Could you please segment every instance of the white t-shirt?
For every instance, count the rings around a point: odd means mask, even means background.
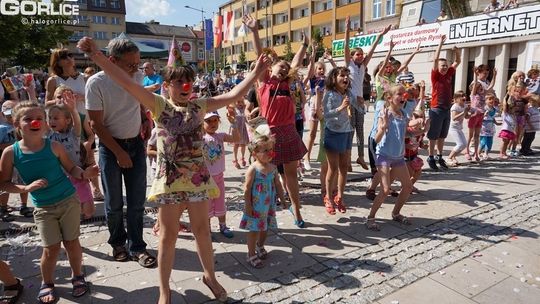
[[[90,77],[86,85],[86,109],[92,111],[103,111],[103,124],[114,138],[125,139],[136,137],[140,131],[141,123],[140,104],[132,95],[123,88],[115,83],[113,80],[102,71]],[[137,83],[141,83],[141,79],[134,79]],[[139,73],[134,76],[140,76]]]
[[[464,116],[462,116],[457,120],[455,120],[451,119],[450,128],[456,130],[462,130],[463,128],[463,126]],[[464,112],[465,110],[465,108],[455,103],[454,102],[450,110],[452,115],[452,112],[456,112],[456,114],[459,114]]]
[[[63,85],[67,86],[72,89],[73,92],[78,95],[84,95],[85,93],[85,86],[84,75],[82,74],[77,74],[79,75],[75,78],[69,77],[69,78],[65,80],[61,77],[57,76],[53,76],[56,82],[56,87],[58,87],[63,84]],[[76,107],[77,105],[77,110],[78,112],[86,115],[87,113],[84,102],[77,102]]]
[[[351,60],[348,67],[350,71],[350,73],[349,77],[351,80],[351,91],[355,97],[363,97],[363,83],[365,75],[366,68],[364,64],[362,64],[359,66],[354,63],[355,62]]]

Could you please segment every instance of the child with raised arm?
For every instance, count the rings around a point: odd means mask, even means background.
[[[496,129],[495,125],[502,125],[498,122],[495,117],[498,111],[495,106],[496,102],[496,98],[494,94],[488,93],[486,96],[486,106],[481,129],[480,134],[480,138],[479,153],[482,153],[480,157],[484,160],[488,160],[492,147],[494,134],[495,136]]]
[[[276,166],[270,162],[275,155],[274,148],[274,141],[271,137],[263,136],[255,137],[249,145],[249,149],[255,160],[250,166],[247,171],[244,191],[245,207],[243,215],[240,224],[240,228],[248,230],[247,242],[248,248],[247,263],[254,268],[260,268],[264,267],[262,260],[267,259],[268,253],[264,246],[269,228],[277,228],[276,215],[276,196],[278,196],[281,202],[285,204],[284,194],[282,186],[280,182]],[[287,209],[286,204],[282,208]]]
[[[199,257],[204,270],[203,283],[209,287],[216,299],[223,302],[227,300],[227,292],[217,281],[214,271],[213,251],[208,224],[208,200],[219,196],[219,190],[209,172],[203,157],[203,123],[205,114],[216,110],[240,99],[259,75],[266,70],[269,59],[265,56],[260,56],[254,70],[240,83],[227,93],[218,96],[192,100],[188,100],[191,94],[195,73],[190,66],[168,67],[164,76],[164,87],[169,93],[169,99],[149,92],[136,82],[122,69],[110,61],[98,49],[92,38],[85,37],[79,41],[78,46],[93,61],[114,81],[124,88],[150,111],[159,129],[157,146],[158,150],[157,172],[148,199],[160,204],[158,215],[161,227],[158,251],[158,266],[160,286],[159,304],[170,303],[171,292],[169,281],[175,254],[175,245],[179,228],[179,220],[183,209],[187,207],[190,218],[191,227],[196,239]]]
[[[220,124],[220,115],[216,112],[208,112],[204,117],[204,129],[205,133],[203,137],[204,142],[203,150],[205,162],[212,177],[219,188],[220,194],[218,198],[211,199],[209,203],[209,222],[214,215],[219,221],[219,230],[221,234],[228,238],[234,237],[234,234],[226,224],[225,186],[224,176],[225,166],[225,149],[224,142],[234,143],[239,141],[240,136],[238,124],[241,121],[235,120],[235,116],[227,116],[231,124],[231,135],[224,132],[217,132]]]
[[[53,132],[49,136],[50,140],[60,143],[66,150],[72,162],[78,166],[83,168],[86,164],[86,151],[84,147],[81,150],[81,121],[76,106],[74,94],[70,90],[65,90],[62,94],[60,100],[61,104],[54,104],[49,108],[48,115],[49,126]],[[80,180],[70,177],[70,180],[75,188],[81,204],[81,215],[83,219],[89,219],[94,215],[95,211],[94,201],[89,180]]]
[[[394,179],[400,181],[402,188],[391,214],[392,220],[407,225],[411,224],[410,220],[399,212],[402,208],[410,195],[412,188],[411,182],[408,170],[404,159],[405,139],[406,128],[408,124],[408,119],[402,109],[405,99],[402,97],[406,90],[400,85],[389,88],[391,98],[390,103],[382,110],[378,118],[378,128],[374,138],[377,143],[376,154],[376,158],[377,170],[380,175],[382,189],[375,198],[366,222],[367,228],[371,230],[380,230],[379,226],[376,222],[376,213],[391,191],[390,186]]]
[[[73,187],[65,173],[78,180],[86,180],[98,174],[98,166],[93,166],[83,170],[72,162],[67,152],[60,143],[43,138],[48,130],[45,111],[40,105],[30,102],[22,102],[14,108],[13,113],[14,126],[23,138],[5,149],[2,155],[0,173],[0,190],[12,193],[30,193],[33,203],[36,207],[34,211],[34,220],[37,226],[42,242],[43,250],[40,263],[42,281],[37,300],[41,303],[52,303],[58,300],[54,282],[55,275],[54,271],[62,243],[66,251],[72,272],[72,297],[80,297],[87,292],[88,288],[82,268],[82,249],[79,242],[81,205]],[[18,171],[24,184],[18,184],[11,181],[14,167]]]
[[[290,84],[305,55],[309,40],[303,32],[303,41],[299,49],[296,53],[291,63],[284,60],[280,60],[275,56],[271,68],[260,75],[258,87],[260,114],[267,119],[270,130],[276,141],[275,146],[276,155],[271,162],[276,165],[284,164],[284,179],[291,202],[295,219],[294,224],[300,228],[305,228],[305,222],[301,214],[301,207],[297,171],[297,163],[306,155],[307,149],[296,131],[295,122],[295,105],[290,92]],[[253,42],[258,55],[263,53],[259,38],[257,21],[248,15],[244,17],[244,21],[253,33]],[[275,55],[274,51],[269,51]]]

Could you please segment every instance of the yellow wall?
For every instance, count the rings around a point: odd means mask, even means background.
[[[328,10],[319,13],[313,14],[311,20],[313,25],[325,24],[329,22],[332,23],[336,23],[332,21],[334,20],[333,16],[333,12],[332,10]]]

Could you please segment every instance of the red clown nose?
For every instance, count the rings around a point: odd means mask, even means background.
[[[275,158],[276,156],[276,152],[272,150],[273,151],[269,151],[268,153],[268,156],[271,158]]]
[[[405,93],[401,96],[403,96],[403,99],[408,100],[410,96],[409,95],[408,93]]]
[[[186,92],[190,90],[191,88],[191,84],[189,83],[184,83],[182,87],[184,92],[185,90]]]
[[[37,120],[32,120],[30,124],[32,130],[33,129],[40,129],[41,127],[41,121]]]

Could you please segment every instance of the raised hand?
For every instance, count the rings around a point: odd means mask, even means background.
[[[251,30],[253,31],[258,30],[258,24],[257,19],[253,18],[250,14],[245,14],[247,15],[244,15],[242,20],[245,25]]]
[[[447,36],[443,34],[442,36],[441,34],[441,43],[444,43],[446,41],[447,37]]]
[[[86,168],[83,173],[82,176],[83,179],[89,179],[95,177],[97,177],[99,174],[99,168],[97,165],[93,165]]]
[[[417,48],[412,52],[415,54],[419,53],[421,48],[420,45],[421,47],[421,42],[419,42],[417,46]]]
[[[390,49],[393,49],[395,46],[396,44],[391,38],[390,43]]]
[[[258,59],[256,63],[256,65],[253,71],[258,75],[263,72],[267,70],[270,66],[272,62],[272,61],[269,56],[265,54],[261,54]]]
[[[382,115],[381,120],[378,125],[380,130],[384,131],[386,133],[388,129],[388,118],[389,114],[388,109],[385,109],[384,111],[384,115]]]
[[[350,24],[351,24],[350,20],[350,16],[348,15],[345,20],[346,29],[344,30],[350,30]]]
[[[309,39],[305,33],[305,32],[303,29],[301,33],[303,38],[303,42],[305,45],[309,45]]]
[[[345,95],[345,99],[344,97],[342,103],[340,106],[341,110],[346,109],[350,104],[350,100],[348,94],[346,97]]]
[[[83,37],[82,40],[81,38],[77,44],[77,47],[83,52],[87,54],[91,54],[96,53],[98,49],[96,44],[91,37]]]
[[[75,109],[76,103],[76,98],[73,92],[67,90],[63,92],[62,97],[62,103],[67,107],[69,111],[73,111]]]

